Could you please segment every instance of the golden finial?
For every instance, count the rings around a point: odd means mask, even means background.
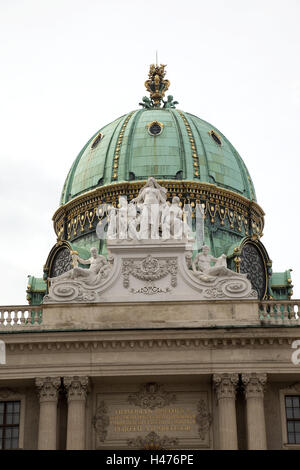
[[[161,107],[161,102],[163,102],[163,108],[175,108],[175,105],[179,103],[173,100],[173,96],[169,95],[166,102],[163,100],[165,93],[168,89],[170,85],[170,81],[165,78],[166,73],[165,69],[166,65],[160,64],[160,66],[157,64],[151,64],[148,76],[150,78],[145,82],[145,86],[150,95],[150,99],[145,96],[139,104],[146,109],[159,108]]]
[[[162,64],[160,65],[150,64],[150,70],[148,75],[149,79],[145,82],[145,86],[150,95],[151,101],[152,99],[155,107],[160,107],[161,102],[164,96],[170,85],[170,81],[165,79],[164,78],[166,74],[165,67],[167,66]]]

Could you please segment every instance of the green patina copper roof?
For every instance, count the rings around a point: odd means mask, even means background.
[[[146,180],[150,175],[160,179],[175,179],[199,181],[216,185],[230,190],[242,195],[251,200],[256,201],[255,190],[246,166],[237,151],[221,132],[209,123],[191,114],[175,109],[160,109],[144,109],[136,110],[121,117],[100,129],[88,142],[83,148],[74,162],[66,179],[61,197],[61,204],[64,204],[77,196],[97,187],[122,181],[139,180]],[[164,125],[160,135],[154,136],[149,134],[148,125],[155,120]],[[220,137],[221,145],[216,142],[210,134],[212,130]],[[103,136],[99,143],[92,148],[93,143],[100,131]],[[195,160],[198,166],[197,171],[199,175],[195,174]],[[113,167],[117,161],[117,168]]]

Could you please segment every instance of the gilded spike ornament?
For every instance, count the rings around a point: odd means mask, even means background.
[[[152,64],[150,68],[148,76],[150,78],[145,82],[145,86],[150,95],[150,100],[147,96],[143,97],[142,102],[140,105],[147,109],[156,108],[161,108],[161,102],[165,103],[164,104],[163,108],[174,108],[177,103],[178,102],[174,101],[172,96],[168,96],[167,102],[163,100],[165,93],[168,89],[170,85],[170,81],[164,78],[166,74],[165,67],[167,66],[162,64],[160,66]]]

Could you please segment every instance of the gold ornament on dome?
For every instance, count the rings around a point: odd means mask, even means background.
[[[161,101],[163,100],[165,93],[168,89],[170,85],[170,81],[164,78],[166,74],[165,67],[167,66],[162,64],[160,66],[152,64],[150,68],[148,76],[149,78],[145,83],[146,90],[150,93],[150,97],[153,102],[155,107],[160,107]]]

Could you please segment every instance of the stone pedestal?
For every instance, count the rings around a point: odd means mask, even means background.
[[[81,377],[75,376],[73,377],[64,377],[64,384],[67,391],[68,405],[67,435],[67,444],[66,446],[67,450],[85,450],[85,437],[86,421],[85,416],[86,402],[86,398],[88,386],[88,376]]]
[[[213,374],[213,380],[218,402],[219,430],[219,446],[220,450],[238,450],[237,435],[236,410],[235,404],[236,394],[236,388],[238,381],[238,374],[235,373],[231,374]]]
[[[105,260],[105,277],[99,277],[91,274],[83,279],[75,272],[74,280],[68,273],[51,279],[49,294],[44,297],[43,304],[62,303],[109,303],[113,301],[126,302],[140,302],[144,301],[153,303],[163,301],[172,302],[176,301],[219,300],[253,300],[257,298],[257,292],[252,289],[251,283],[247,278],[246,274],[239,274],[224,267],[218,267],[216,275],[209,275],[192,269],[193,242],[188,239],[153,240],[107,240],[107,248],[109,252],[109,263]]]
[[[246,401],[247,417],[247,428],[248,450],[267,450],[266,435],[265,417],[264,410],[264,389],[267,379],[267,375],[265,374],[247,373],[242,375],[242,379]]]
[[[38,390],[40,405],[39,423],[38,446],[38,450],[55,450],[56,448],[57,415],[57,405],[58,391],[61,381],[59,377],[52,378],[48,377],[46,378],[36,378],[36,386]]]

